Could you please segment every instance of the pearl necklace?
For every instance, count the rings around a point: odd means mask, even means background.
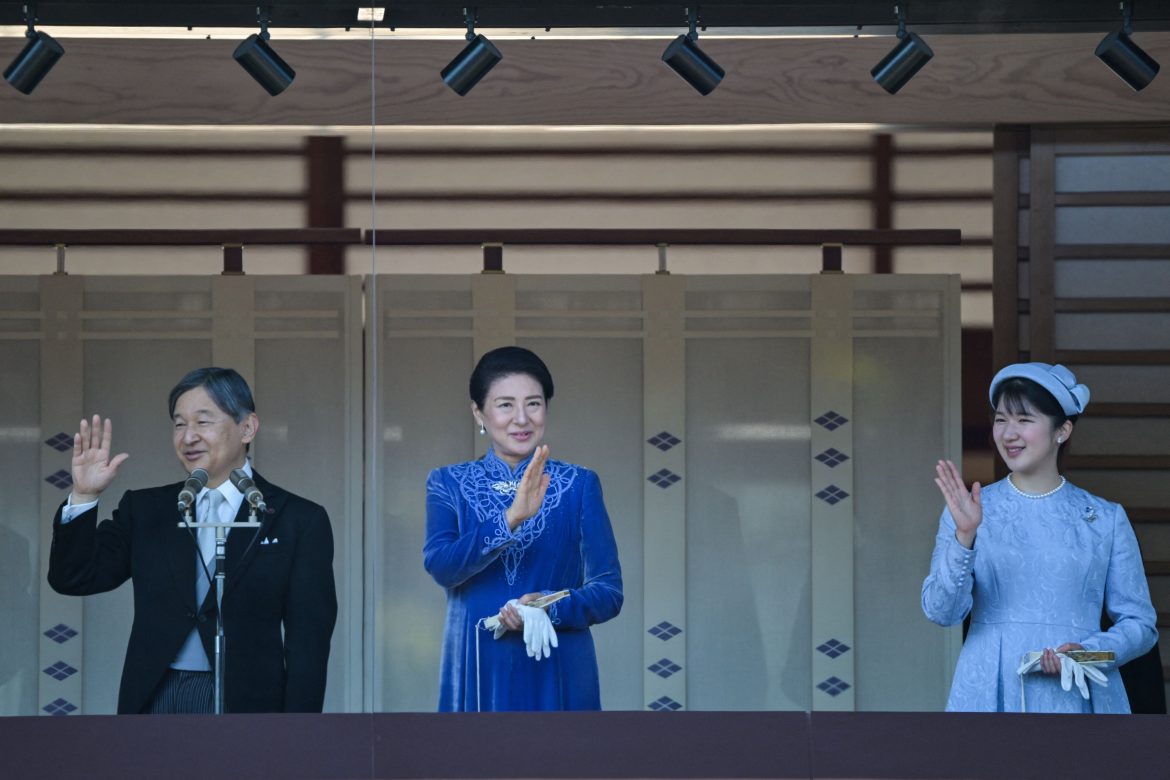
[[[1029,499],[1040,499],[1048,497],[1054,494],[1063,488],[1067,482],[1066,478],[1062,474],[1060,477],[1060,484],[1056,487],[1044,493],[1038,494],[1032,494],[1021,491],[1013,482],[1010,473],[1007,478],[1008,484],[1016,494]]]

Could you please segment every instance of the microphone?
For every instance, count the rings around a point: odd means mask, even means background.
[[[178,511],[182,513],[186,512],[194,503],[197,495],[207,484],[209,477],[207,471],[201,468],[196,468],[192,472],[184,484],[178,496]]]
[[[230,479],[232,483],[240,492],[244,494],[245,501],[256,510],[260,512],[267,512],[267,507],[261,492],[252,480],[243,469],[235,469],[230,474]]]

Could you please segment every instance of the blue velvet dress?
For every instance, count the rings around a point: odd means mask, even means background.
[[[570,710],[600,709],[598,668],[589,626],[617,616],[623,601],[622,583],[616,545],[597,474],[583,467],[552,460],[544,467],[551,481],[540,511],[511,532],[504,517],[529,458],[513,469],[490,450],[482,459],[434,469],[427,480],[427,529],[424,551],[424,567],[447,592],[448,604],[442,652],[439,711]],[[550,658],[538,661],[528,657],[521,632],[508,632],[496,641],[491,632],[476,628],[479,620],[495,615],[508,600],[533,592],[549,593],[567,588],[572,594],[547,608],[559,641]]]
[[[1067,692],[1062,689],[1059,676],[1031,673],[1023,676],[1027,712],[1129,713],[1130,707],[1117,667],[1148,651],[1157,639],[1156,620],[1135,535],[1122,506],[1093,495],[1069,483],[1044,499],[1021,496],[1004,480],[982,489],[983,518],[972,550],[967,550],[955,539],[955,525],[949,510],[943,510],[929,573],[922,587],[922,606],[927,618],[942,625],[955,625],[971,613],[971,625],[959,658],[947,706],[947,711],[1021,711],[1020,678],[1016,673],[1024,654],[1074,641],[1091,650],[1114,650],[1117,663],[1096,667],[1109,678],[1106,688],[1089,682],[1090,700],[1085,701],[1075,685]],[[1101,630],[1102,608],[1114,623],[1106,632]]]

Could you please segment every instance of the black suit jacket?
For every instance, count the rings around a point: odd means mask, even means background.
[[[229,712],[320,712],[323,704],[328,656],[337,609],[332,563],[334,538],[325,508],[277,487],[254,473],[254,479],[269,505],[260,529],[238,528],[229,533],[226,548],[226,585],[223,600],[225,644],[225,710]],[[113,590],[130,578],[134,592],[134,618],[120,685],[118,713],[142,713],[191,629],[197,626],[209,659],[214,663],[215,603],[213,587],[202,605],[195,605],[196,544],[190,530],[178,527],[177,495],[183,483],[170,485],[126,492],[110,519],[98,524],[96,507],[62,525],[60,507],[54,517],[48,581],[55,591],[68,595],[87,595]],[[245,520],[249,505],[243,503],[237,519]]]

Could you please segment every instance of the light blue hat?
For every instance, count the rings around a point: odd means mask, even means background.
[[[994,376],[989,389],[989,398],[994,408],[994,399],[997,388],[1005,380],[1012,378],[1022,378],[1036,382],[1051,394],[1059,404],[1066,415],[1070,416],[1082,414],[1090,399],[1090,391],[1086,385],[1077,383],[1075,376],[1069,369],[1059,364],[1052,365],[1041,362],[1011,364],[1003,368]]]

